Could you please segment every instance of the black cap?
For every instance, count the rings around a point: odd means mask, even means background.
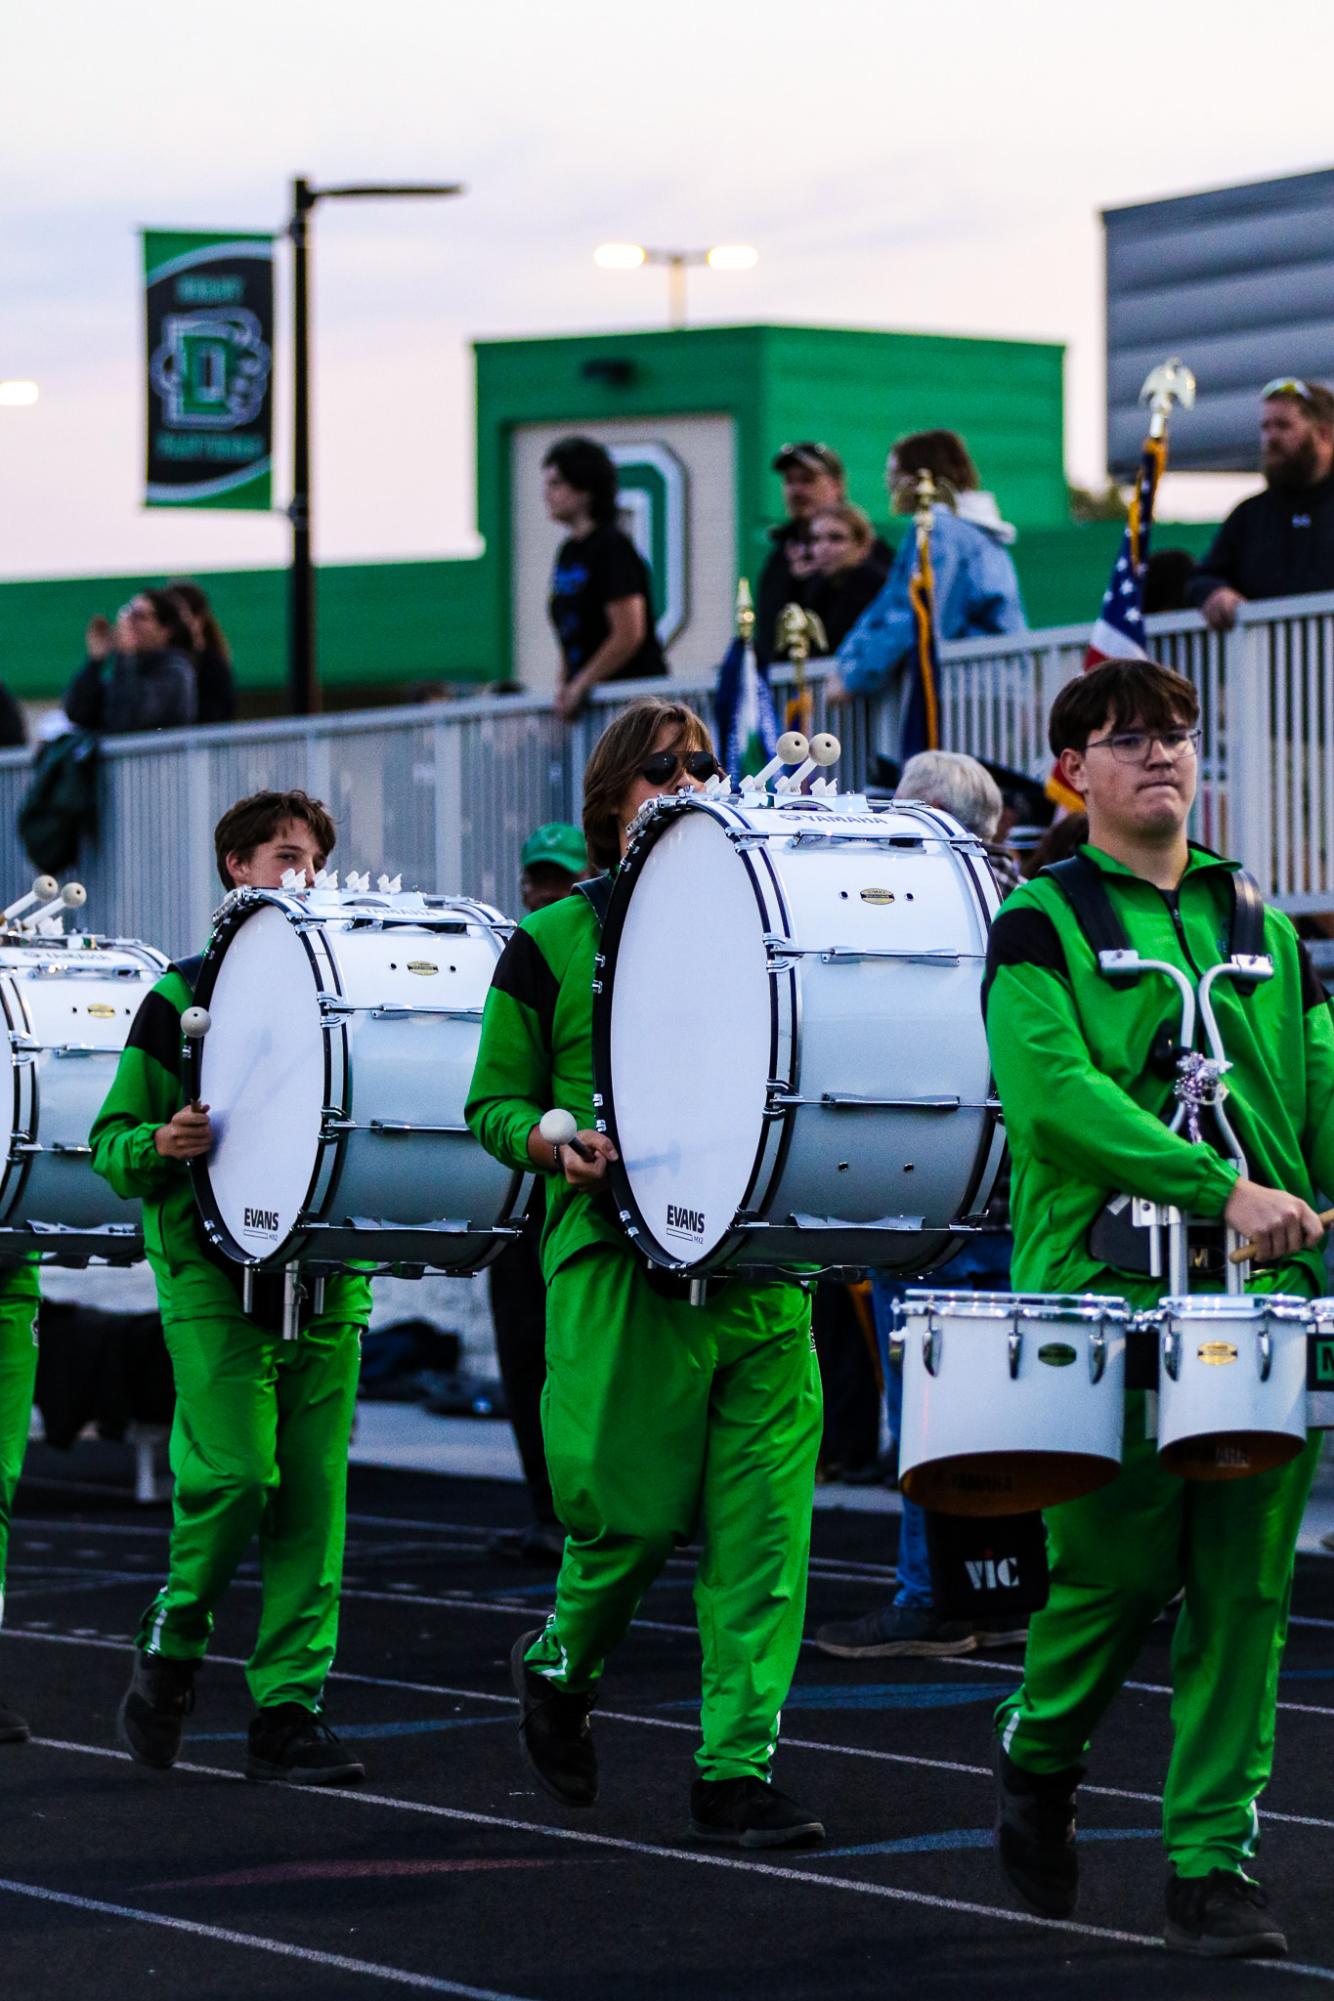
[[[771,470],[781,472],[792,466],[799,466],[811,471],[824,471],[841,480],[845,477],[844,463],[838,453],[825,444],[813,440],[783,444],[771,462]]]

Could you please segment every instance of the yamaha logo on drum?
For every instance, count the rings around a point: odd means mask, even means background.
[[[1202,1344],[1197,1351],[1198,1360],[1208,1365],[1221,1366],[1235,1362],[1238,1358],[1238,1349],[1234,1344],[1223,1341],[1213,1341]]]
[[[438,973],[439,968],[436,963],[423,960],[415,960],[407,962],[406,971],[421,976],[430,976]]]
[[[279,1217],[276,1211],[245,1206],[243,1229],[246,1233],[276,1235],[279,1229]]]
[[[706,1225],[704,1212],[669,1202],[666,1212],[665,1234],[702,1241]]]
[[[863,888],[860,892],[860,899],[864,902],[875,905],[887,905],[895,902],[895,893],[887,889],[878,887]]]

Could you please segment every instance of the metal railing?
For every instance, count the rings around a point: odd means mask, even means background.
[[[177,956],[200,948],[220,892],[212,850],[212,826],[234,799],[263,786],[301,786],[327,801],[339,826],[339,867],[401,872],[405,884],[478,896],[512,912],[517,904],[518,854],[527,833],[546,820],[579,820],[583,766],[605,722],[638,692],[668,692],[711,714],[711,683],[672,680],[606,688],[571,726],[560,722],[546,697],[520,696],[116,738],[104,742],[99,771],[99,827],[77,868],[90,893],[87,922],[98,931],[142,938]],[[1194,613],[1149,619],[1150,650],[1192,681],[1201,694],[1204,731],[1198,837],[1246,862],[1271,898],[1292,912],[1334,908],[1334,594],[1246,607],[1234,632],[1215,636]],[[1045,717],[1058,689],[1081,670],[1088,628],[1068,627],[942,647],[942,742],[1038,777],[1049,769]],[[894,696],[827,709],[819,664],[808,674],[812,728],[832,725],[845,744],[842,772],[853,784],[865,781],[873,748],[894,749],[898,706]],[[19,886],[32,871],[14,829],[17,809],[30,777],[30,753],[0,752],[0,887]],[[791,690],[790,671],[773,676],[780,699]]]

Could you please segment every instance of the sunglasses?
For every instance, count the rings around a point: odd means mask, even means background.
[[[1263,388],[1261,392],[1262,400],[1277,396],[1293,397],[1309,405],[1312,401],[1312,391],[1306,382],[1298,378],[1281,377],[1272,379]]]
[[[693,751],[681,756],[669,749],[648,755],[639,767],[639,775],[653,785],[667,785],[681,770],[701,783],[718,774],[721,768],[713,752],[706,750]]]

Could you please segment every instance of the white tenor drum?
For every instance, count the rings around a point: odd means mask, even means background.
[[[482,903],[408,894],[246,889],[227,899],[196,983],[196,999],[212,1019],[191,1060],[191,1093],[209,1105],[216,1138],[208,1157],[195,1164],[195,1188],[206,1229],[226,1255],[254,1266],[364,1264],[401,1271],[473,1272],[489,1262],[517,1231],[531,1184],[484,1153],[464,1124],[463,1112],[479,1042],[482,1009],[497,960],[512,926]]]
[[[9,1043],[9,1090],[0,1089],[0,1257],[37,1253],[58,1262],[85,1263],[91,1257],[129,1262],[143,1255],[139,1203],[120,1199],[92,1168],[88,1133],[108,1091],[140,1002],[167,967],[166,957],[145,944],[77,934],[0,938],[0,1014]]]
[[[1307,1439],[1307,1338],[1313,1303],[1290,1295],[1223,1295],[1165,1298],[1157,1312],[1144,1317],[1159,1333],[1158,1450],[1164,1466],[1188,1480],[1225,1481],[1264,1472],[1287,1463],[1301,1452]]]
[[[1054,1506],[1095,1491],[1115,1478],[1121,1464],[1128,1306],[1121,1299],[1084,1296],[909,1290],[901,1308],[902,1425],[899,1443],[900,1487],[910,1500],[941,1513],[977,1516],[1006,1515]]]
[[[624,1229],[651,1261],[677,1271],[786,1267],[927,1269],[952,1253],[959,1224],[984,1210],[1004,1151],[979,1002],[988,930],[998,897],[981,845],[942,812],[906,803],[871,812],[863,802],[801,798],[763,804],[696,797],[665,799],[644,814],[615,882],[603,932],[594,1011],[596,1106],[621,1155],[611,1179]]]

